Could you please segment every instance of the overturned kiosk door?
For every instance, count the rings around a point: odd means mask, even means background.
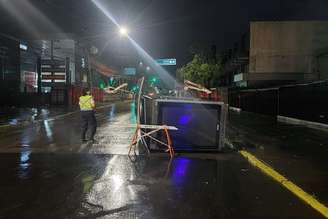
[[[223,102],[215,102],[194,100],[172,99],[152,99],[152,113],[149,112],[149,107],[144,107],[148,109],[148,115],[151,114],[152,120],[145,123],[169,125],[175,126],[179,130],[170,132],[173,143],[173,147],[175,151],[220,151],[224,146],[226,119],[227,108]],[[150,142],[150,148],[154,150],[159,149],[157,144],[154,142]]]

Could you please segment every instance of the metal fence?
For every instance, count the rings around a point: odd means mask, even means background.
[[[229,105],[235,107],[240,108],[245,111],[263,114],[273,116],[281,116],[294,118],[316,122],[324,123],[328,124],[328,81],[321,81],[313,83],[291,85],[273,88],[263,89],[239,90],[229,90]]]

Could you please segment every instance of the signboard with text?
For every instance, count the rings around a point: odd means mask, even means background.
[[[33,87],[36,87],[37,85],[37,74],[34,72],[24,71],[23,76],[24,74],[24,80],[26,85]]]
[[[66,71],[66,64],[65,60],[64,60],[45,59],[41,60],[41,78],[42,86],[49,86],[49,85],[58,87],[59,83],[66,83],[67,78]]]
[[[165,66],[165,65],[168,66],[172,66],[176,65],[176,59],[174,58],[170,58],[168,59],[158,59],[156,60],[157,64]]]
[[[64,80],[62,81],[66,80],[66,79],[65,75],[59,75],[53,74],[55,75],[42,75],[42,80]]]
[[[238,82],[243,81],[243,74],[241,73],[234,75],[234,82]]]
[[[64,60],[57,60],[47,59],[43,59],[42,61],[42,65],[45,66],[57,66],[64,67],[64,69],[66,64]]]
[[[136,75],[136,68],[132,68],[128,67],[129,68],[124,68],[123,73],[125,75],[132,76]]]
[[[66,71],[66,69],[65,68],[53,67],[47,68],[49,67],[44,68],[46,67],[42,67],[42,72],[56,72],[65,73]]]

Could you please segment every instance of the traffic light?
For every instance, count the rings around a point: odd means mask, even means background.
[[[139,91],[139,87],[140,86],[136,85],[132,87],[131,91],[134,93],[135,93]]]
[[[156,85],[159,81],[159,79],[157,77],[153,76],[151,77],[150,77],[149,81],[150,85]]]
[[[104,89],[106,87],[105,83],[101,78],[98,83],[99,87],[102,89]]]
[[[111,77],[109,80],[109,85],[112,86],[114,85],[115,81],[114,77]]]

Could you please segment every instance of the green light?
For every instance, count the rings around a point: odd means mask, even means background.
[[[151,85],[152,84],[155,84],[159,81],[157,77],[151,77],[149,81]]]
[[[99,79],[98,82],[99,87],[102,89],[104,89],[106,86],[105,82],[101,79]]]
[[[109,81],[109,85],[112,86],[114,85],[115,81],[115,80],[112,76]]]
[[[132,87],[131,91],[135,93],[138,92],[139,88],[140,87],[136,85]]]

